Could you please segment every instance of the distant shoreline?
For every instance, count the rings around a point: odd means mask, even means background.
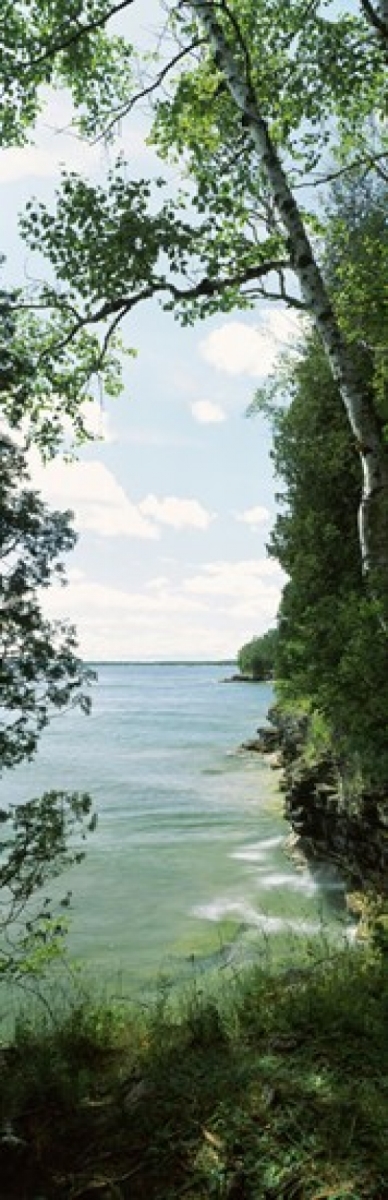
[[[154,667],[190,667],[205,666],[228,667],[236,668],[237,665],[236,660],[223,659],[221,660],[85,660],[85,665],[93,667],[102,666],[107,666],[124,667],[131,666]]]

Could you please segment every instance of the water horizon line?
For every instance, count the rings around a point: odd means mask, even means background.
[[[189,666],[237,666],[237,660],[232,658],[225,658],[223,659],[118,659],[83,659],[84,664],[88,666]]]

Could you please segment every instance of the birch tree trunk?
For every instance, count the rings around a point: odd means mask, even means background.
[[[388,49],[388,0],[376,0],[376,4],[370,0],[360,0],[361,6],[367,19],[384,46]]]
[[[377,15],[381,25],[381,36],[386,39],[388,39],[388,0],[380,0],[377,4]]]
[[[361,460],[363,483],[359,515],[359,534],[362,568],[371,579],[376,597],[382,602],[384,622],[388,620],[388,450],[384,443],[380,421],[370,395],[362,384],[357,366],[357,351],[346,342],[339,328],[323,277],[316,261],[300,212],[267,125],[260,112],[254,91],[225,35],[212,0],[189,0],[189,5],[202,24],[213,48],[216,61],[243,120],[244,127],[248,129],[272,193],[273,199],[287,235],[293,269],[299,281],[302,295],[321,338],[343,401]],[[382,11],[387,4],[381,4]]]

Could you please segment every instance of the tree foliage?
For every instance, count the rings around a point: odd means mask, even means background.
[[[3,703],[5,711],[0,737],[0,761],[3,768],[11,767],[35,753],[39,735],[47,725],[52,714],[75,703],[88,710],[89,700],[83,688],[91,677],[75,654],[76,640],[74,629],[64,622],[49,622],[43,615],[39,591],[48,587],[55,577],[63,579],[62,555],[74,546],[75,536],[70,524],[70,513],[51,512],[32,488],[27,486],[28,475],[22,451],[7,437],[3,436],[0,443],[0,505],[1,519],[0,548],[2,564],[1,593],[2,630],[1,637],[1,676]]]
[[[271,402],[263,405],[271,415],[274,438],[273,456],[276,474],[281,484],[281,507],[270,542],[270,552],[277,557],[288,576],[280,608],[276,665],[284,694],[292,699],[308,698],[312,708],[323,715],[337,753],[347,771],[361,769],[364,779],[380,783],[388,778],[388,656],[386,634],[379,621],[375,599],[365,593],[360,566],[354,514],[362,484],[357,452],[320,344],[313,332],[306,337],[299,356],[286,360],[271,392]],[[378,191],[362,188],[355,198],[351,188],[336,194],[332,204],[332,224],[326,246],[326,260],[338,297],[338,304],[349,322],[359,320],[359,336],[369,343],[372,329],[385,328],[384,294],[376,298],[371,270],[364,269],[372,256],[384,258],[387,236],[380,218],[384,203],[382,184]],[[373,352],[363,362],[364,388],[376,388],[376,359]],[[346,271],[337,272],[338,257],[343,262],[337,244],[337,229],[346,233],[348,251]],[[386,420],[385,401],[379,397],[381,421]],[[350,278],[355,286],[349,291]]]
[[[64,622],[49,622],[43,615],[41,594],[55,578],[63,578],[62,556],[74,545],[75,538],[68,513],[51,512],[30,485],[24,453],[5,433],[0,440],[0,545],[2,568],[0,584],[1,622],[0,648],[1,710],[0,735],[0,773],[34,756],[40,735],[53,715],[76,703],[88,712],[90,702],[86,688],[92,677],[76,654],[75,630]],[[82,842],[95,823],[90,796],[86,793],[51,791],[24,803],[3,807],[0,813],[1,834],[0,847],[0,978],[17,980],[41,971],[60,951],[66,926],[60,911],[69,904],[69,895],[63,898],[58,911],[41,889],[64,868],[83,858]]]
[[[241,647],[238,653],[237,660],[239,669],[243,675],[247,675],[256,680],[265,680],[273,677],[275,666],[277,639],[277,630],[269,630],[263,635],[252,639]]]
[[[67,929],[65,914],[70,905],[71,893],[67,892],[56,904],[45,892],[48,883],[61,873],[64,869],[82,861],[84,854],[82,846],[87,836],[95,827],[95,817],[92,813],[92,802],[89,794],[52,790],[37,798],[0,810],[0,885],[1,895],[0,934],[0,981],[25,982],[26,978],[40,975],[61,954]]]
[[[105,35],[105,27],[109,19],[130,6],[135,0],[126,0],[113,4],[106,0],[29,0],[20,4],[6,0],[2,7],[2,63],[0,79],[0,128],[2,145],[22,144],[30,137],[31,129],[44,103],[43,88],[50,85],[69,89],[79,113],[80,128],[92,135],[100,125],[100,121],[111,117],[113,107],[125,98],[132,83],[132,47],[121,37]]]
[[[331,288],[335,294],[336,306],[341,325],[356,354],[358,346],[366,350],[369,360],[368,374],[372,368],[372,390],[378,414],[385,426],[388,421],[388,227],[387,221],[388,176],[376,176],[342,178],[336,181],[326,207],[326,220],[324,262]]]

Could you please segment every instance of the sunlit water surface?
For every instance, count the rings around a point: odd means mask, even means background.
[[[265,719],[272,697],[271,685],[223,682],[232,669],[213,665],[152,665],[106,664],[98,666],[98,681],[93,690],[93,710],[88,718],[74,711],[54,720],[33,763],[10,772],[3,784],[0,804],[26,799],[52,788],[88,790],[98,812],[98,830],[90,837],[85,860],[54,885],[60,895],[70,886],[74,895],[69,943],[72,955],[87,962],[103,983],[139,993],[161,972],[171,978],[184,978],[195,963],[199,968],[232,960],[237,962],[260,953],[269,936],[278,944],[285,932],[296,939],[324,928],[333,934],[344,928],[343,885],[329,870],[301,870],[285,851],[290,829],[282,817],[277,773],[258,755],[241,752],[239,746]]]

